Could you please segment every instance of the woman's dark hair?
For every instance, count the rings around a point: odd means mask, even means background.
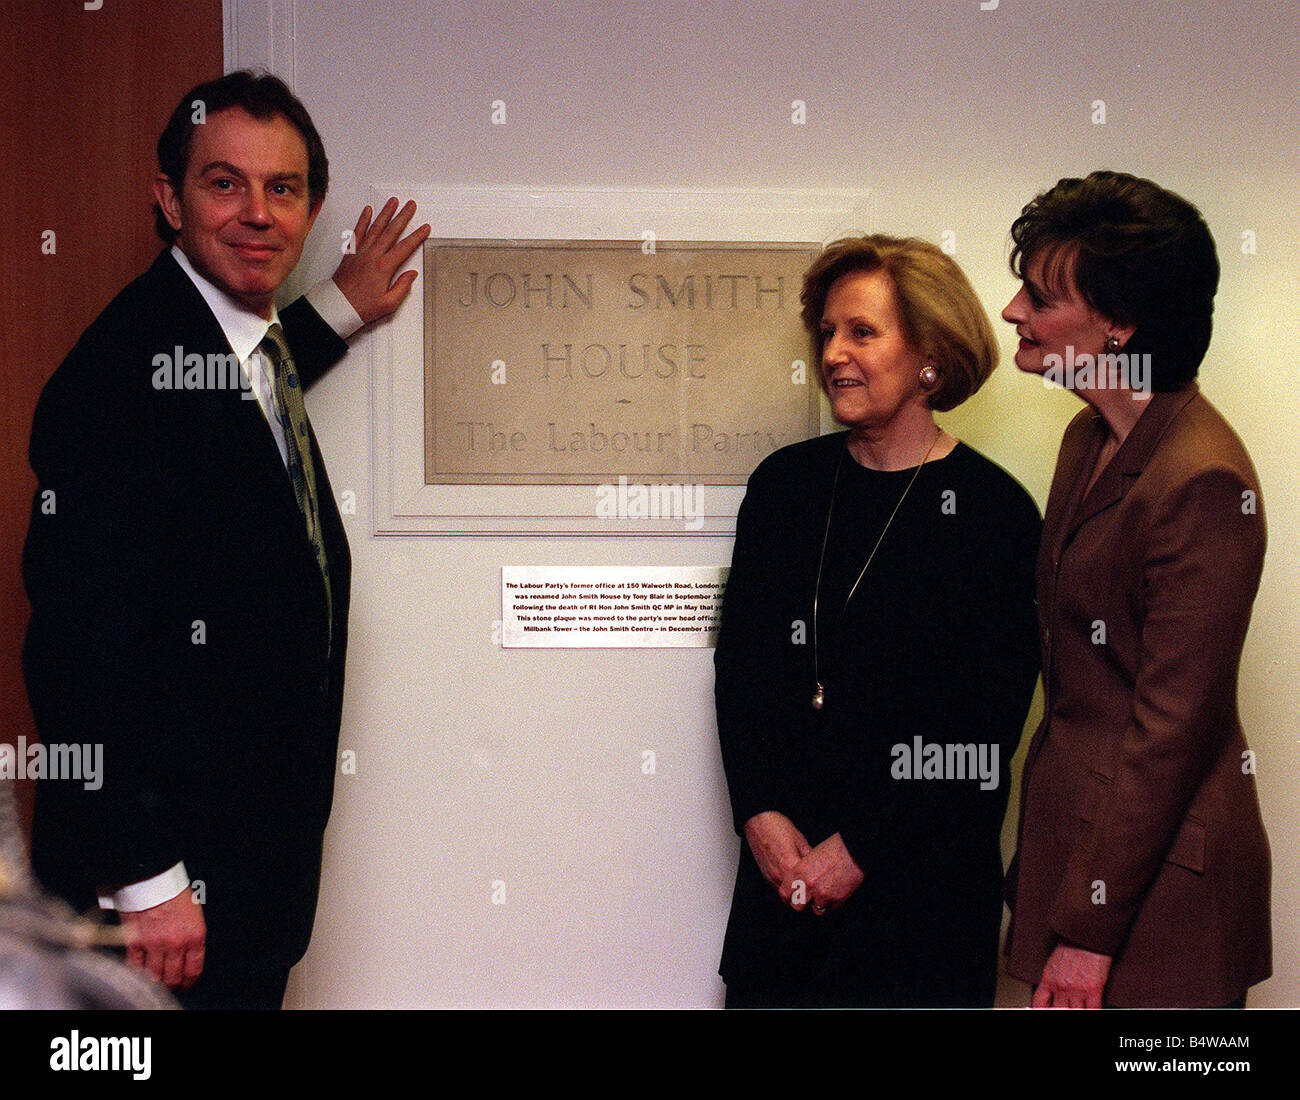
[[[1210,341],[1214,298],[1220,271],[1212,234],[1195,205],[1146,179],[1111,171],[1096,171],[1084,178],[1065,178],[1030,202],[1012,225],[1011,271],[1022,280],[1030,260],[1041,256],[1047,291],[1064,293],[1070,274],[1085,301],[1110,321],[1137,326],[1123,350],[1128,356],[1150,354],[1153,390],[1174,390],[1195,378]]]
[[[204,118],[231,108],[240,108],[259,121],[265,121],[281,115],[298,130],[304,139],[308,156],[308,191],[313,209],[323,200],[328,188],[328,162],[321,139],[306,108],[281,79],[270,74],[239,70],[216,79],[199,84],[183,96],[157,142],[158,167],[179,194],[187,171],[192,137],[199,117]],[[166,243],[172,243],[177,235],[155,202],[154,211],[156,232]]]

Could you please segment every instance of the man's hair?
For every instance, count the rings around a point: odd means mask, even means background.
[[[1027,204],[1011,228],[1013,246],[1009,263],[1014,274],[1023,280],[1030,260],[1041,257],[1046,290],[1062,294],[1072,278],[1085,302],[1111,321],[1137,326],[1123,351],[1130,356],[1150,353],[1153,390],[1175,390],[1196,377],[1211,337],[1214,299],[1220,272],[1213,236],[1200,213],[1192,203],[1146,179],[1111,171],[1096,171],[1084,178],[1065,178]]]
[[[172,114],[157,143],[158,167],[179,194],[187,171],[193,133],[196,127],[195,115],[205,119],[227,109],[240,108],[256,120],[265,121],[281,115],[303,136],[308,156],[308,191],[313,209],[324,199],[328,186],[328,160],[320,137],[306,108],[281,79],[269,74],[238,70],[217,79],[198,84],[183,96]],[[166,243],[171,243],[178,237],[155,202],[154,211],[156,232]]]
[[[932,359],[939,379],[927,398],[928,407],[944,412],[957,406],[979,389],[998,363],[998,346],[985,310],[959,266],[936,246],[916,238],[898,238],[881,234],[843,239],[830,243],[805,274],[801,299],[803,324],[814,339],[819,381],[825,390],[826,382],[822,364],[825,340],[821,330],[821,319],[831,287],[843,275],[882,271],[890,283],[907,344],[915,351]]]

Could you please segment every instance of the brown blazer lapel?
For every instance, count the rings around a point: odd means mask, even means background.
[[[1061,446],[1045,512],[1040,557],[1040,567],[1046,561],[1055,562],[1077,526],[1072,520],[1078,509],[1078,494],[1105,436],[1106,426],[1099,414],[1086,408],[1068,426]]]
[[[1040,616],[1055,604],[1057,569],[1061,558],[1081,527],[1089,520],[1122,499],[1146,467],[1173,419],[1199,392],[1195,382],[1179,391],[1154,394],[1135,427],[1084,499],[1079,499],[1108,432],[1104,419],[1092,408],[1083,409],[1067,428],[1060,451],[1046,509],[1037,570]],[[1046,620],[1041,625],[1044,634],[1043,669],[1045,678],[1050,674],[1051,651]],[[1043,739],[1037,736],[1032,740],[1024,767],[1025,775],[1031,771]]]
[[[1083,524],[1121,499],[1146,467],[1172,421],[1200,391],[1194,381],[1181,390],[1154,394],[1148,400],[1148,406],[1084,499],[1075,508],[1068,508],[1059,520],[1063,525],[1062,549]],[[1086,444],[1075,472],[1075,491],[1068,494],[1072,503],[1078,491],[1078,479],[1086,479],[1088,470],[1105,436],[1105,425],[1098,414],[1093,436],[1083,437]]]

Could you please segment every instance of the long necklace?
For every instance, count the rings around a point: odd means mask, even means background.
[[[812,697],[812,708],[820,711],[825,703],[825,688],[820,679],[818,644],[818,619],[820,591],[826,552],[840,476],[848,446],[847,441],[837,464],[819,559],[813,605],[813,646],[815,691]],[[936,434],[886,522],[863,567],[845,599],[841,614],[847,609],[848,605],[864,577],[894,519],[942,434],[942,428],[936,428]]]

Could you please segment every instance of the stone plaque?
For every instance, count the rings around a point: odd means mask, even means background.
[[[811,342],[799,319],[802,276],[821,248],[813,243],[672,243],[648,241],[501,241],[442,239],[425,243],[425,484],[599,484],[619,479],[742,485],[763,456],[819,432],[818,388]]]

